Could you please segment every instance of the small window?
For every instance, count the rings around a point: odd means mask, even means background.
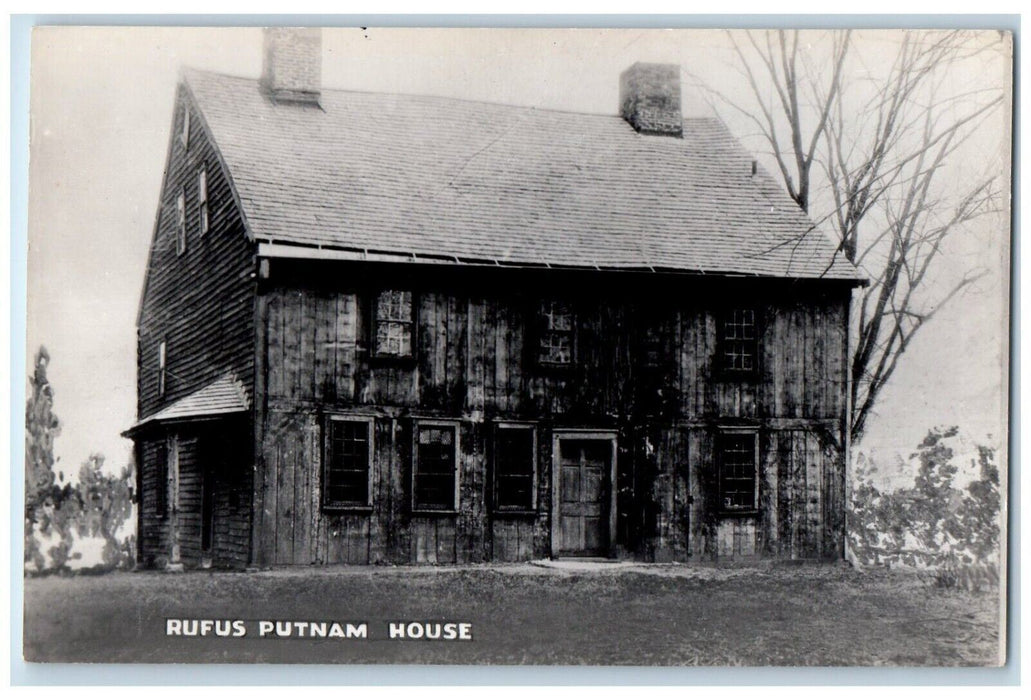
[[[371,505],[372,419],[350,419],[329,417],[325,426],[325,456],[323,474],[322,497],[323,507],[327,509],[365,507]]]
[[[199,204],[200,214],[200,233],[202,235],[208,232],[209,228],[208,194],[207,181],[207,176],[206,169],[199,170],[198,181]]]
[[[540,332],[538,350],[538,359],[540,363],[551,365],[568,365],[572,362],[573,352],[573,336],[574,322],[572,310],[566,303],[551,301],[545,301],[540,305],[539,316]]]
[[[169,465],[170,454],[168,438],[157,442],[156,446],[154,486],[155,505],[154,512],[157,517],[164,518],[167,514]]]
[[[496,429],[494,459],[495,470],[494,477],[495,493],[494,506],[499,511],[533,512],[536,507],[536,431],[532,425],[499,424]]]
[[[184,253],[186,249],[186,206],[185,189],[179,195],[177,201],[177,218],[176,241],[176,246],[177,254],[180,255]]]
[[[719,437],[719,500],[721,510],[728,512],[756,510],[758,501],[758,434],[752,430],[740,432],[724,432]]]
[[[729,372],[750,373],[757,370],[758,338],[756,323],[756,314],[754,309],[732,309],[725,313],[720,322],[720,351],[723,369]]]
[[[412,506],[414,511],[443,512],[451,512],[457,509],[457,496],[458,476],[457,472],[458,440],[458,425],[452,424],[419,422],[416,427],[412,490]]]
[[[159,397],[164,397],[166,390],[166,342],[162,341],[159,345],[158,350],[158,393]]]
[[[183,110],[182,129],[180,135],[180,139],[184,148],[188,148],[189,143],[190,121],[190,111],[188,107],[184,106]]]
[[[412,325],[413,312],[412,295],[411,291],[385,290],[377,295],[375,307],[375,354],[380,356],[404,358],[412,356]]]

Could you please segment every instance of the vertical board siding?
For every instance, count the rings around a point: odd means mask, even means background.
[[[273,284],[265,290],[268,411],[259,461],[265,471],[260,492],[260,559],[267,564],[451,563],[524,560],[550,555],[551,428],[565,426],[604,427],[618,431],[616,549],[621,555],[651,560],[769,556],[803,558],[836,556],[843,536],[843,457],[828,426],[842,417],[844,301],[772,301],[762,313],[759,371],[754,377],[733,380],[717,372],[717,312],[691,305],[658,308],[613,302],[602,296],[576,301],[575,362],[568,369],[540,368],[534,360],[536,300],[421,287],[415,295],[414,355],[410,362],[384,361],[371,356],[372,293],[359,287],[325,285],[312,289]],[[376,415],[371,510],[358,513],[323,512],[321,505],[321,430],[326,413]],[[413,515],[410,508],[411,430],[418,416],[458,419],[461,425],[459,507],[452,515]],[[491,513],[490,441],[495,420],[531,420],[538,426],[538,500],[534,516]],[[759,510],[755,517],[722,518],[717,509],[716,438],[721,422],[730,420],[754,426],[759,432]],[[642,367],[639,355],[643,336],[658,337],[665,363]]]

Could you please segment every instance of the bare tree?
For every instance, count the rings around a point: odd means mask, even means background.
[[[730,108],[753,122],[768,145],[789,195],[819,223],[832,227],[839,241],[838,250],[868,275],[871,283],[858,293],[851,368],[852,440],[860,440],[882,389],[892,376],[916,333],[948,302],[986,273],[972,269],[956,281],[935,278],[935,265],[952,239],[990,212],[1000,211],[1000,174],[963,174],[961,186],[955,187],[959,171],[950,160],[1006,100],[1002,85],[960,91],[947,82],[952,68],[1001,45],[985,43],[984,34],[920,31],[893,33],[879,62],[887,70],[868,70],[850,32],[831,33],[823,38],[830,46],[819,52],[800,51],[801,32],[780,30],[745,34],[744,41],[729,33],[737,64],[749,88],[748,103],[705,85],[717,109]],[[814,211],[814,193],[818,190],[827,201],[823,211]]]

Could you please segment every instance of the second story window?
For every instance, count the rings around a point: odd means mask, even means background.
[[[165,395],[166,389],[166,344],[163,340],[159,345],[158,352],[158,394],[161,398]]]
[[[758,336],[755,310],[750,308],[735,308],[727,311],[719,322],[719,351],[722,368],[729,372],[745,374],[755,372],[758,366]]]
[[[406,358],[413,356],[412,340],[413,310],[412,291],[384,290],[377,295],[374,312],[374,351],[376,355],[385,357]]]
[[[209,229],[208,189],[207,186],[207,176],[206,169],[200,169],[198,176],[198,189],[200,216],[200,231],[201,235],[205,234]]]
[[[574,322],[572,310],[567,303],[552,301],[546,301],[541,303],[538,316],[539,328],[538,360],[541,364],[562,366],[571,364],[573,356],[573,342]]]
[[[186,249],[186,217],[185,188],[179,195],[177,199],[177,216],[176,239],[176,247],[177,255],[182,255]]]

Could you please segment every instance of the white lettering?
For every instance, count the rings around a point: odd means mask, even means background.
[[[404,632],[404,623],[389,623],[389,638],[392,639],[400,638],[403,639],[405,635]]]
[[[274,628],[274,624],[269,621],[259,621],[259,636],[263,637],[273,632]]]
[[[166,635],[182,635],[182,621],[177,619],[168,619],[166,622]]]
[[[362,623],[356,626],[349,623],[347,625],[347,638],[359,638],[363,639],[367,638],[367,623]]]
[[[240,620],[234,620],[232,624],[234,637],[241,637],[245,636],[247,631],[244,622]]]

